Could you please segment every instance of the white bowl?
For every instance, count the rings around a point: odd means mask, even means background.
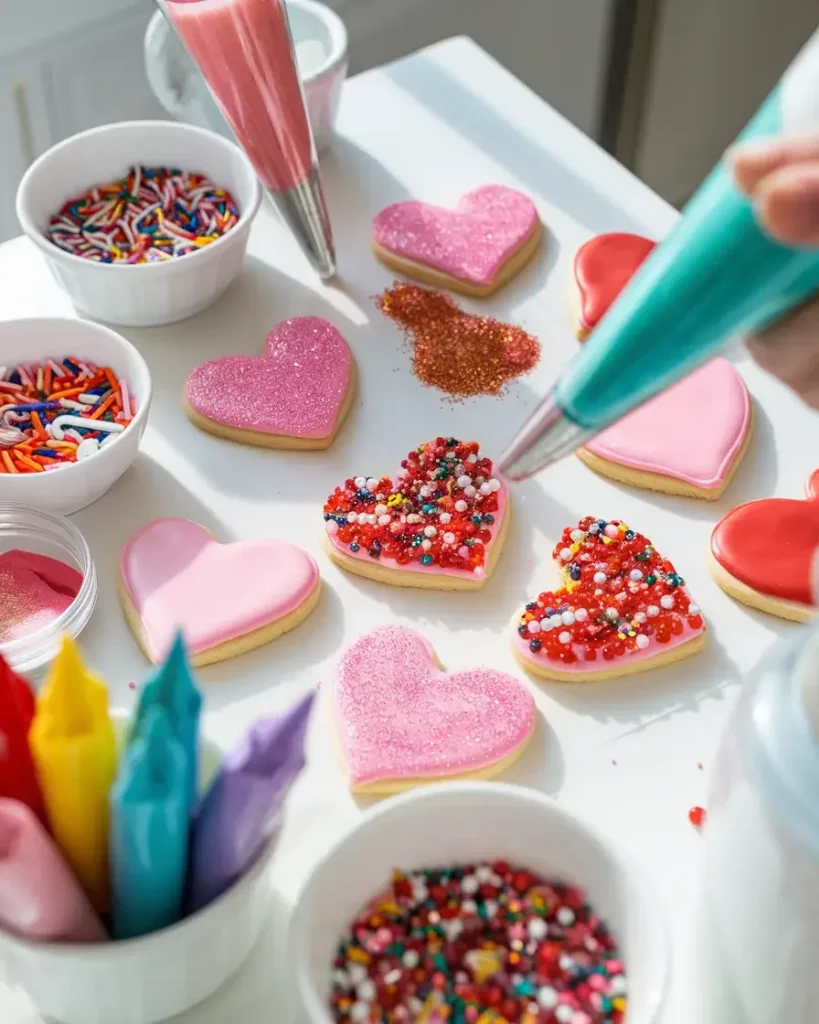
[[[306,883],[295,908],[291,926],[292,965],[301,1002],[311,1024],[333,1024],[328,1005],[332,964],[339,939],[360,909],[389,883],[393,867],[410,870],[505,858],[543,876],[580,884],[618,941],[625,964],[629,995],[628,1024],[651,1024],[662,1004],[668,974],[669,954],[665,924],[654,895],[610,843],[558,803],[534,791],[495,782],[489,783],[448,783],[415,790],[380,805],[363,816],[353,830],[324,856]]]
[[[4,980],[25,990],[41,1015],[61,1024],[150,1024],[175,1016],[205,1000],[239,969],[255,942],[268,915],[271,896],[270,864],[275,846],[273,839],[251,868],[231,889],[199,912],[173,926],[142,938],[97,944],[36,943],[22,940],[0,931],[0,963]],[[202,750],[203,780],[209,779],[222,757],[220,746],[205,737]],[[124,731],[127,715],[114,712],[120,733]]]
[[[0,321],[0,366],[11,366],[71,355],[110,367],[119,378],[124,378],[137,405],[137,412],[131,423],[112,444],[103,446],[92,458],[49,472],[14,475],[0,474],[0,501],[29,505],[45,511],[69,514],[88,505],[103,495],[128,468],[136,456],[147,422],[152,393],[150,375],[143,357],[126,339],[107,327],[78,319],[58,318]]]
[[[340,97],[348,66],[348,38],[344,23],[332,9],[314,0],[288,0],[287,7],[309,117],[318,153],[328,149],[332,141]],[[233,140],[232,134],[203,79],[167,19],[158,11],[149,22],[144,45],[146,73],[154,94],[168,113],[182,121],[210,128]]]
[[[17,192],[16,211],[23,231],[43,253],[52,272],[81,314],[111,323],[134,326],[152,326],[176,322],[209,307],[237,276],[243,264],[250,228],[261,199],[261,189],[250,163],[237,145],[212,132],[186,124],[157,121],[136,121],[111,124],[82,132],[52,147],[33,163],[23,177]],[[169,261],[138,265],[97,263],[66,252],[48,240],[45,234],[51,216],[69,199],[95,186],[123,177],[134,164],[179,167],[186,171],[203,173],[233,194],[241,213],[238,224],[218,240],[190,254]]]

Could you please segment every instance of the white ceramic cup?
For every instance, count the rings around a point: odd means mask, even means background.
[[[188,124],[159,121],[136,121],[111,124],[81,132],[50,148],[27,169],[17,191],[16,210],[22,229],[44,255],[53,274],[80,313],[109,323],[133,326],[153,326],[173,323],[208,308],[237,276],[243,265],[251,225],[261,201],[261,189],[252,166],[238,146],[217,134]],[[168,166],[203,173],[234,196],[240,211],[239,223],[219,239],[194,252],[172,260],[138,265],[97,263],[62,250],[46,238],[47,223],[68,199],[85,193],[91,187],[121,178],[135,165]]]
[[[348,36],[342,19],[330,8],[313,0],[288,0],[287,10],[310,122],[318,153],[326,150],[331,145],[341,92],[348,65]],[[145,37],[144,47],[146,74],[154,94],[168,113],[182,121],[212,129],[231,139],[233,135],[204,81],[172,27],[160,11],[150,21]]]
[[[0,502],[11,502],[32,506],[45,511],[69,514],[88,505],[103,495],[128,468],[136,456],[147,423],[152,394],[150,374],[142,356],[125,338],[107,327],[79,319],[60,318],[0,320],[0,365],[7,367],[71,355],[111,368],[118,378],[126,380],[130,394],[136,401],[137,411],[130,425],[117,436],[117,440],[104,446],[90,458],[53,471],[25,474],[0,474]]]
[[[534,791],[493,782],[440,784],[411,791],[371,809],[320,861],[301,892],[292,918],[290,947],[293,969],[301,1003],[311,1024],[333,1024],[328,1005],[332,964],[339,939],[360,909],[388,885],[393,868],[408,870],[469,863],[503,858],[548,878],[571,882],[583,886],[592,905],[606,922],[620,946],[628,982],[628,1024],[651,1024],[662,1003],[669,967],[669,949],[664,921],[653,892],[608,841],[558,803]]]
[[[27,993],[39,1013],[58,1024],[153,1024],[186,1011],[209,997],[239,969],[260,934],[271,907],[270,864],[275,846],[274,838],[249,870],[233,887],[199,912],[170,927],[153,934],[131,940],[94,944],[39,943],[22,940],[0,931],[0,980]],[[202,748],[203,783],[210,778],[223,756],[219,745],[205,737]],[[114,713],[119,733],[124,731],[128,715]]]

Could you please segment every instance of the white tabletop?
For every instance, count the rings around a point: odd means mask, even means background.
[[[81,640],[90,662],[107,678],[115,704],[133,704],[129,680],[143,680],[149,670],[120,613],[115,587],[118,550],[136,527],[158,516],[185,516],[204,524],[220,538],[279,536],[302,544],[319,559],[326,586],[319,608],[301,627],[269,646],[200,672],[211,729],[229,741],[258,713],[284,707],[309,686],[328,678],[334,657],[359,631],[394,620],[422,629],[446,665],[486,664],[518,674],[508,647],[509,620],[522,601],[555,581],[549,555],[563,527],[588,514],[624,519],[646,534],[676,563],[711,626],[710,643],[695,660],[607,685],[564,686],[530,683],[543,719],[533,743],[505,778],[543,790],[590,817],[643,860],[667,908],[677,949],[675,977],[663,1024],[687,1020],[687,943],[691,888],[696,880],[701,839],[686,819],[690,805],[704,803],[716,739],[744,675],[770,643],[795,627],[734,604],[711,580],[704,560],[711,526],[733,504],[766,494],[800,496],[816,457],[799,439],[816,429],[816,419],[738,350],[736,357],[757,406],[757,434],[725,498],[713,504],[631,490],[600,479],[573,457],[513,491],[516,513],[503,557],[490,583],[477,595],[438,594],[392,588],[345,575],[322,552],[321,503],[336,484],[351,474],[392,472],[411,447],[438,434],[475,438],[495,458],[576,348],[564,306],[566,277],[577,245],[596,232],[628,229],[659,238],[676,219],[674,211],[467,39],[455,39],[351,81],[344,91],[337,144],[322,166],[337,239],[341,284],[322,288],[270,210],[263,210],[253,230],[246,270],[214,308],[176,327],[124,331],[150,363],[155,392],[150,422],[137,463],[105,498],[73,517],[91,545],[100,580],[100,603]],[[382,206],[410,195],[447,205],[474,186],[492,181],[517,187],[534,197],[549,235],[544,255],[480,310],[520,323],[539,337],[544,351],[538,368],[502,399],[480,398],[454,405],[417,383],[398,332],[376,311],[372,298],[393,279],[369,254],[368,222]],[[330,452],[295,454],[240,447],[201,433],[186,420],[178,401],[185,377],[196,364],[224,353],[260,351],[267,330],[282,318],[308,314],[324,316],[340,327],[354,351],[360,372],[360,394],[349,421]],[[204,1005],[177,1019],[178,1024],[265,1024],[297,1021],[281,941],[287,910],[312,863],[367,805],[349,795],[333,753],[324,717],[318,715],[311,730],[308,767],[294,792],[274,871],[280,898],[260,945],[234,981]],[[0,317],[72,313],[29,241],[20,238],[0,247]]]

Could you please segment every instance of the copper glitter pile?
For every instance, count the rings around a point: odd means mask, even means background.
[[[478,395],[499,395],[508,383],[533,369],[540,357],[540,343],[520,327],[502,323],[489,317],[465,313],[445,293],[398,282],[376,301],[381,311],[400,326],[413,350],[413,372],[422,383],[439,389],[456,399]]]

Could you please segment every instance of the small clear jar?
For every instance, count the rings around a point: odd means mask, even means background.
[[[0,554],[15,549],[47,556],[62,561],[78,571],[84,577],[80,589],[70,605],[49,624],[29,634],[0,644],[0,653],[15,671],[25,674],[35,672],[52,659],[57,652],[63,635],[76,638],[87,624],[95,607],[98,589],[96,571],[87,542],[81,533],[67,518],[29,506],[10,503],[0,503]]]

